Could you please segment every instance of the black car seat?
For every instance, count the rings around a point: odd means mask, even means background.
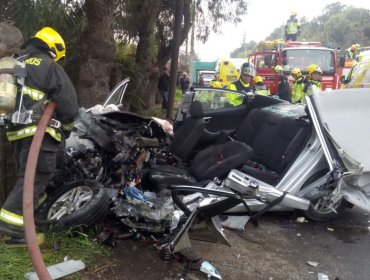
[[[154,187],[157,192],[171,185],[196,185],[200,182],[208,179],[221,178],[225,177],[232,168],[239,168],[251,158],[253,153],[252,148],[245,144],[237,141],[232,141],[224,144],[212,146],[196,154],[196,155],[190,165],[187,169],[166,165],[150,169],[143,178],[142,183],[144,187],[150,189]]]
[[[202,104],[198,101],[194,101],[191,106],[189,111],[190,117],[186,119],[182,125],[176,129],[174,133],[174,137],[172,143],[170,147],[170,152],[180,159],[184,162],[187,162],[190,155],[196,145],[201,137],[205,130],[205,123],[203,117],[203,111]]]
[[[207,145],[207,143],[212,142],[218,137],[219,137],[220,133],[214,133],[206,129],[206,125],[203,116],[204,116],[203,111],[202,105],[200,101],[193,101],[189,111],[190,117],[184,121],[184,123],[175,130],[173,139],[172,144],[170,147],[170,152],[178,158],[183,163],[187,164],[192,155],[198,150],[204,149]]]

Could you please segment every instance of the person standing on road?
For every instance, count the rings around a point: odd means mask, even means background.
[[[187,78],[187,73],[185,72],[183,72],[182,77],[180,80],[180,85],[182,92],[182,94],[184,94],[189,90],[190,86],[190,81],[188,77]]]
[[[294,80],[292,86],[292,103],[300,103],[302,99],[303,94],[304,78],[300,70],[301,69],[295,68],[293,70],[292,68],[291,74]]]
[[[162,100],[162,109],[167,109],[168,107],[168,96],[170,79],[167,67],[163,67],[158,81],[158,87]]]
[[[63,148],[61,144],[64,138],[68,137],[74,125],[74,121],[78,114],[78,105],[75,90],[67,74],[57,62],[65,58],[66,51],[65,42],[58,32],[49,27],[44,27],[32,38],[23,45],[27,75],[25,79],[25,85],[20,88],[18,95],[23,97],[23,110],[33,110],[31,123],[14,121],[7,123],[7,138],[12,143],[17,170],[17,181],[13,189],[0,210],[0,233],[12,238],[4,242],[9,246],[26,246],[26,241],[24,236],[23,219],[23,187],[26,164],[32,141],[40,118],[48,101],[56,102],[57,107],[52,120],[47,128],[38,159],[35,176],[34,201],[35,206],[49,181],[52,177],[57,165],[57,152]]]
[[[293,41],[297,41],[297,38],[300,34],[300,24],[298,19],[296,18],[297,14],[296,12],[292,12],[290,17],[287,21],[286,25],[285,26],[285,35],[286,41],[290,40]]]
[[[240,92],[247,93],[253,93],[254,89],[252,85],[251,84],[252,79],[256,76],[256,71],[253,64],[248,62],[242,64],[240,71],[240,75],[238,80],[228,85],[226,88],[227,89]]]
[[[323,73],[321,69],[318,65],[314,64],[312,64],[307,67],[307,78],[305,82],[304,81],[303,93],[301,101],[301,103],[305,103],[305,97],[307,96],[311,96],[313,93],[318,92],[322,90],[321,77],[322,73]]]
[[[274,69],[275,72],[279,75],[278,86],[277,91],[279,98],[290,102],[291,100],[290,87],[289,83],[288,78],[284,75],[282,66],[281,65],[277,65]]]

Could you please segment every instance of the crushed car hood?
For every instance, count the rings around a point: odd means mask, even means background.
[[[335,143],[335,147],[347,168],[351,169],[350,165],[354,166],[357,165],[362,168],[362,172],[370,172],[370,146],[369,142],[370,136],[370,112],[369,108],[370,100],[370,93],[369,89],[347,89],[343,90],[338,90],[327,92],[321,92],[310,97],[314,100],[315,106],[319,114],[321,122],[325,128],[329,131],[331,137]]]

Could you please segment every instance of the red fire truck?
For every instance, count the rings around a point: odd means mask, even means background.
[[[340,88],[341,73],[342,69],[338,67],[337,56],[337,51],[333,49],[322,47],[320,42],[294,42],[292,41],[284,42],[280,40],[261,42],[257,47],[257,51],[250,55],[250,60],[255,64],[257,75],[258,75],[264,78],[265,82],[269,87],[272,94],[276,94],[277,90],[278,77],[272,69],[277,65],[281,65],[284,70],[284,74],[288,76],[290,83],[293,79],[290,73],[293,68],[299,68],[305,75],[306,68],[311,64],[317,64],[323,70],[322,79],[322,86],[323,90],[330,89],[336,89]]]

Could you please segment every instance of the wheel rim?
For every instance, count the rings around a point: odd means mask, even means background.
[[[73,188],[65,193],[59,198],[54,202],[52,206],[48,212],[47,219],[50,220],[58,220],[63,217],[71,214],[78,211],[82,208],[92,199],[93,193],[91,188],[87,186],[78,186]]]
[[[313,208],[315,212],[322,214],[328,214],[332,212],[333,212],[333,210],[332,203],[329,203],[327,199],[325,197],[321,197],[314,202],[312,202],[312,208]]]

